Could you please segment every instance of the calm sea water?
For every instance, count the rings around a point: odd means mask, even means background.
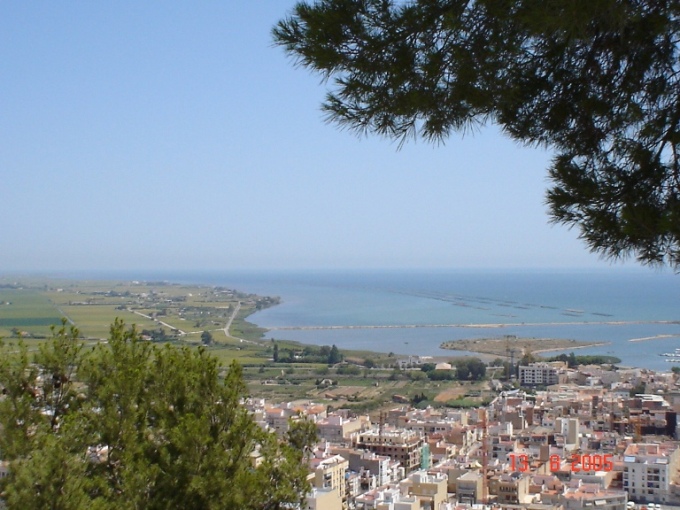
[[[296,340],[307,343],[408,354],[449,356],[452,352],[438,348],[442,342],[449,340],[504,336],[545,337],[604,342],[608,345],[578,350],[579,354],[612,354],[620,357],[625,365],[667,370],[673,365],[658,355],[680,347],[680,275],[642,270],[611,269],[592,271],[406,271],[175,273],[146,276],[174,281],[223,285],[262,295],[279,295],[283,301],[280,305],[251,315],[251,321],[270,330],[265,337]],[[351,329],[340,328],[326,329],[334,326],[356,326]]]

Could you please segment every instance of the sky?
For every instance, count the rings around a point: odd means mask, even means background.
[[[125,270],[416,268],[605,268],[613,265],[588,251],[575,230],[549,223],[545,198],[550,152],[518,145],[490,125],[476,133],[456,134],[440,146],[413,140],[400,149],[396,142],[375,136],[361,137],[326,123],[319,107],[330,84],[295,63],[272,43],[271,27],[291,10],[294,0],[171,1],[37,2],[0,2],[0,188],[4,217],[0,225],[0,271]]]

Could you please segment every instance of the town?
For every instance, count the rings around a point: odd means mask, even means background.
[[[591,508],[600,510],[653,509],[680,505],[680,456],[677,414],[680,403],[679,375],[635,368],[611,370],[596,365],[569,369],[563,362],[541,362],[519,367],[519,388],[501,392],[488,406],[474,409],[417,409],[401,404],[379,414],[378,420],[340,410],[328,412],[326,406],[307,401],[271,404],[257,398],[244,402],[260,426],[283,436],[292,421],[306,419],[315,422],[320,441],[308,459],[313,490],[306,498],[307,510],[415,510],[490,509],[573,510]],[[540,385],[546,390],[533,390]]]
[[[85,343],[102,342],[106,322],[119,315],[132,317],[140,323],[140,338],[150,345],[159,343],[206,348],[223,366],[234,358],[243,366],[249,397],[241,401],[259,427],[284,439],[294,422],[307,421],[314,424],[319,441],[306,457],[311,487],[301,510],[358,510],[549,509],[656,510],[680,505],[680,425],[676,417],[680,407],[680,375],[677,368],[664,372],[604,364],[587,364],[589,357],[562,356],[560,361],[538,359],[518,350],[518,365],[511,360],[520,339],[506,336],[495,341],[499,357],[509,345],[510,360],[486,365],[477,359],[448,363],[425,356],[379,355],[259,339],[263,333],[245,320],[251,312],[279,301],[220,288],[134,282],[123,284],[8,286],[2,295],[7,324],[18,324],[29,349],[38,349],[46,327],[21,315],[36,309],[44,316],[63,314],[86,330]],[[0,460],[0,479],[9,475],[9,463]],[[263,458],[255,449],[249,460],[256,468]]]

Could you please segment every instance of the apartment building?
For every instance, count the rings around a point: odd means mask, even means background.
[[[311,472],[310,477],[313,487],[320,489],[329,489],[336,492],[340,501],[342,502],[343,508],[346,508],[347,495],[346,490],[345,474],[348,468],[348,461],[339,455],[326,456],[328,457],[312,458],[310,461]]]
[[[467,504],[475,504],[484,500],[486,496],[483,492],[484,488],[483,479],[483,475],[478,471],[469,471],[456,478],[456,498],[460,503]]]
[[[512,472],[514,473],[503,473],[490,479],[489,484],[489,489],[490,493],[496,496],[498,504],[523,504],[530,503],[533,497],[530,493],[529,489],[530,481],[530,475],[526,473]]]
[[[578,488],[568,488],[561,496],[559,500],[565,510],[587,510],[593,508],[600,510],[626,510],[628,500],[627,495],[624,491],[610,490],[604,490],[597,484],[581,484]]]
[[[429,473],[425,471],[414,472],[404,480],[399,483],[399,487],[403,496],[413,496],[417,497],[420,505],[418,508],[425,510],[438,510],[441,504],[447,502],[447,477],[442,473]]]
[[[305,510],[343,510],[342,502],[337,492],[331,488],[318,488],[314,487],[310,493],[306,496],[303,508]]]
[[[370,491],[356,498],[355,505],[356,510],[420,510],[419,499],[414,496],[404,496],[398,488],[394,487],[386,487]]]
[[[374,429],[362,432],[354,436],[354,447],[370,451],[378,454],[387,456],[394,460],[398,460],[404,468],[407,473],[415,470],[421,468],[421,458],[424,441],[422,437],[413,431],[407,430],[391,429],[387,430]]]
[[[369,427],[370,423],[368,417],[348,418],[338,415],[331,415],[321,419],[316,423],[320,439],[337,443],[341,443],[348,439],[351,435]]]
[[[668,443],[664,444],[650,444],[643,443],[629,445],[624,452],[623,483],[623,489],[627,491],[631,500],[647,503],[666,503],[669,499],[671,483],[680,466],[680,450],[677,444]]]
[[[373,489],[390,483],[397,482],[405,477],[405,471],[399,462],[385,455],[380,455],[369,451],[351,448],[331,448],[331,451],[340,455],[347,459],[349,463],[349,471],[359,473],[361,488],[365,490]]]
[[[519,381],[522,386],[533,386],[538,385],[547,386],[557,384],[559,383],[558,371],[555,367],[545,363],[533,363],[527,366],[519,366]]]

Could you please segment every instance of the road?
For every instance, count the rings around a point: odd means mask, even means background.
[[[168,328],[172,331],[172,330],[176,330],[179,334],[180,335],[186,335],[187,333],[171,325],[157,319],[153,317],[134,310],[133,310],[129,308],[127,310],[132,313],[136,314],[143,317],[156,322]]]
[[[225,334],[228,338],[235,338],[237,337],[232,337],[229,332],[229,330],[231,326],[233,321],[240,310],[241,306],[241,302],[239,300],[238,302],[226,324],[223,330]],[[238,339],[242,341],[244,340],[240,339]]]
[[[241,302],[239,301],[230,317],[227,321],[226,326],[222,330],[225,334],[227,338],[232,338],[238,340],[242,343],[249,343],[251,344],[260,345],[259,343],[254,341],[248,340],[233,336],[229,332],[231,326],[237,314],[240,310],[241,306]]]

